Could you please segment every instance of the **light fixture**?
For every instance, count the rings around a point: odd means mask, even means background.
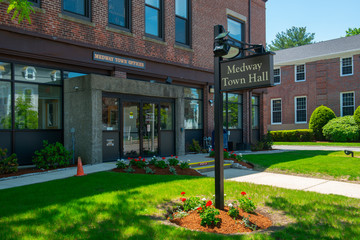
[[[209,85],[209,93],[214,93],[215,92],[215,88],[214,85]]]
[[[172,78],[171,77],[167,77],[166,82],[168,84],[172,84]]]
[[[211,99],[209,100],[210,106],[213,106],[213,100]]]

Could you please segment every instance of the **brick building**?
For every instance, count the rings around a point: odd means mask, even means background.
[[[213,83],[213,26],[219,24],[230,30],[233,37],[250,43],[265,44],[265,0],[194,1],[188,0],[143,0],[139,1],[123,0],[31,0],[35,6],[35,13],[31,14],[32,24],[25,22],[19,24],[6,13],[7,3],[0,3],[0,146],[18,155],[20,164],[30,164],[32,153],[41,147],[43,140],[63,142],[70,149],[75,138],[75,154],[82,156],[84,162],[95,163],[130,156],[184,154],[193,138],[203,144],[203,138],[211,136],[214,125],[211,87]],[[244,91],[223,96],[228,100],[224,108],[234,108],[232,115],[225,114],[225,119],[232,120],[224,125],[230,132],[229,140],[233,149],[247,148],[260,134],[260,119],[262,91]]]
[[[265,116],[265,120],[267,130],[280,130],[303,129],[308,128],[309,120],[313,111],[320,105],[324,105],[330,108],[335,112],[336,116],[352,115],[360,102],[360,35],[355,36],[346,37],[317,43],[283,50],[277,51],[274,57],[274,79],[276,86],[268,89],[267,93],[264,98]]]

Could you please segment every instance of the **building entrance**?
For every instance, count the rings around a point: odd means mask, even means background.
[[[136,96],[116,95],[104,94],[102,101],[103,141],[103,161],[110,161],[121,158],[144,156],[162,156],[175,154],[174,114],[174,102],[170,99],[161,99]]]

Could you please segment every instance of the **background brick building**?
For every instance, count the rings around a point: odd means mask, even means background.
[[[336,116],[352,115],[360,102],[360,35],[356,35],[293,48],[276,51],[274,58],[274,78],[276,83],[275,87],[269,88],[264,99],[264,110],[266,126],[267,130],[280,130],[301,129],[308,128],[309,120],[313,111],[320,105],[324,105],[330,108],[335,112]]]
[[[219,24],[232,31],[235,37],[251,43],[265,44],[265,0],[194,1],[156,0],[128,1],[106,0],[31,0],[35,5],[35,13],[31,14],[32,24],[25,22],[19,24],[6,13],[7,3],[0,3],[0,105],[0,146],[18,154],[21,165],[31,163],[31,156],[35,150],[40,148],[43,140],[64,142],[71,149],[72,133],[76,139],[75,155],[82,155],[85,162],[94,163],[134,154],[183,154],[193,138],[202,143],[203,137],[210,136],[214,126],[212,100],[213,96],[209,89],[213,82],[213,26]],[[254,137],[261,133],[260,115],[262,91],[236,93],[242,106],[238,121],[245,120],[237,125],[230,137],[234,149],[248,147],[253,138],[251,124],[255,120]],[[25,114],[19,113],[20,99],[31,106]],[[133,143],[136,138],[140,146],[126,151],[125,146],[129,140]],[[254,101],[257,115],[252,119],[253,112],[250,101]],[[134,123],[125,123],[125,115]],[[95,58],[95,54],[100,54],[102,59]]]

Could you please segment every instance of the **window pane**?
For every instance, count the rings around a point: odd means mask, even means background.
[[[161,108],[160,112],[161,116],[161,130],[173,130],[173,104],[171,103],[161,103]]]
[[[10,63],[0,62],[0,79],[11,79],[11,65]]]
[[[190,88],[184,88],[184,94],[186,98],[202,99],[203,98],[202,89]]]
[[[126,0],[109,0],[108,5],[109,3],[109,23],[116,25],[122,26],[123,27],[127,27],[126,18],[127,20],[126,11]]]
[[[281,79],[280,81],[280,69],[274,69],[274,83],[280,83]]]
[[[61,74],[60,70],[49,69],[45,68],[30,66],[25,65],[15,64],[15,80],[21,81],[25,81],[33,83],[44,83],[60,85],[62,84],[61,79]]]
[[[182,43],[184,44],[188,44],[187,37],[188,39],[187,33],[188,35],[187,25],[187,21],[183,19],[176,17],[176,32],[175,30],[176,36],[176,42]]]
[[[355,114],[354,113],[354,93],[343,93],[342,96],[342,116],[351,115]]]
[[[150,7],[145,6],[145,31],[148,35],[149,34],[160,37],[159,30],[159,11]]]
[[[230,32],[229,34],[231,37],[236,39],[240,41],[243,41],[242,31],[243,25],[242,23],[236,21],[229,18],[227,19],[228,31]]]
[[[64,79],[68,79],[70,78],[82,76],[87,75],[87,74],[82,73],[72,72],[64,71]]]
[[[185,100],[185,122],[184,124],[186,129],[202,129],[203,127],[203,105],[201,100]]]
[[[145,0],[145,3],[154,7],[159,8],[160,8],[160,0]]]
[[[275,100],[272,100],[272,123],[281,123],[281,100],[279,99]]]
[[[15,86],[15,129],[61,129],[61,120],[62,108],[61,87],[37,85],[33,84],[24,84],[17,83]]]
[[[240,104],[233,104],[229,103],[228,106],[228,128],[231,129],[242,129],[242,105]]]
[[[299,65],[297,66],[296,67],[296,81],[306,80],[305,79],[305,66],[303,65]]]
[[[257,96],[253,96],[252,99],[252,129],[258,129],[259,127],[259,97]]]
[[[85,16],[86,11],[85,10],[85,1],[83,0],[63,0],[64,2],[64,10],[67,11],[77,14]]]
[[[109,130],[109,131],[118,129],[118,118],[119,120],[118,113],[118,98],[103,98],[102,101],[102,120],[103,130]]]
[[[342,75],[352,74],[353,70],[352,69],[352,58],[343,58],[342,61]]]
[[[180,16],[184,18],[187,18],[188,0],[176,0],[175,3],[175,9],[176,15]]]
[[[8,82],[1,82],[0,80],[0,129],[11,129],[12,120],[11,115],[11,84]]]
[[[307,118],[306,109],[306,98],[304,97],[300,97],[302,98],[296,98],[296,122],[306,122],[306,116]]]
[[[233,94],[229,93],[228,96],[228,102],[241,103],[242,103],[242,95],[237,94]]]

